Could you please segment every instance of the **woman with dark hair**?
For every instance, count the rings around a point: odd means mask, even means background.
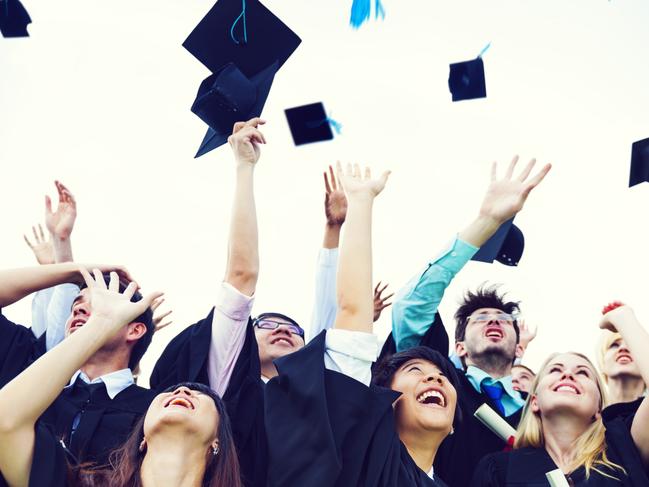
[[[117,274],[112,273],[108,287],[99,271],[94,270],[94,280],[86,270],[81,270],[89,289],[93,312],[85,324],[34,363],[0,391],[0,484],[12,487],[146,487],[150,486],[223,487],[240,487],[239,469],[227,415],[222,402],[214,392],[200,384],[184,383],[170,388],[155,397],[143,418],[121,448],[111,454],[111,466],[78,465],[63,443],[38,419],[67,383],[70,377],[87,358],[98,350],[135,317],[142,313],[160,293],[153,293],[134,303],[129,301],[138,286],[132,283],[120,294]]]
[[[303,349],[274,361],[280,374],[267,384],[265,400],[265,420],[269,449],[268,486],[276,487],[425,487],[446,485],[431,471],[436,451],[443,439],[452,432],[456,408],[455,372],[449,362],[437,352],[421,346],[390,357],[376,369],[375,383],[371,385],[371,364],[377,357],[379,349],[377,338],[372,332],[373,308],[371,233],[371,216],[374,197],[382,191],[389,174],[373,180],[368,168],[362,177],[360,168],[348,166],[345,175],[338,164],[338,177],[347,195],[348,209],[345,234],[341,245],[337,278],[338,310],[333,329],[322,332]]]

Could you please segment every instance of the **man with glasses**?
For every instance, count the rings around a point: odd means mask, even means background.
[[[469,486],[476,465],[485,454],[503,449],[508,445],[474,417],[475,411],[483,404],[487,404],[502,418],[515,428],[518,423],[524,402],[519,393],[512,388],[511,369],[516,357],[521,355],[520,332],[517,320],[518,303],[504,300],[495,287],[483,288],[466,294],[464,301],[456,313],[455,354],[463,369],[458,390],[458,406],[461,410],[463,420],[454,433],[443,441],[435,458],[435,472],[452,487]],[[455,238],[450,247],[418,273],[398,293],[393,306],[392,334],[398,352],[423,344],[441,351],[448,350],[448,335],[435,324],[435,316],[445,290],[453,278],[473,256],[495,233],[502,224],[515,216],[523,207],[528,195],[543,179],[551,167],[547,165],[530,178],[535,161],[531,161],[519,175],[513,175],[519,157],[514,157],[503,179],[496,178],[496,163],[492,168],[492,175],[477,218]]]
[[[268,382],[271,378],[277,375],[277,371],[273,363],[273,360],[298,350],[305,346],[305,332],[294,320],[282,314],[276,313],[263,313],[253,320],[253,325],[258,348],[261,371],[261,378],[264,383]]]

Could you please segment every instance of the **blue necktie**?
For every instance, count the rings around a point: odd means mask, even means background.
[[[504,407],[502,403],[502,397],[504,393],[504,389],[501,383],[496,382],[492,385],[488,385],[484,381],[481,386],[483,390],[490,398],[494,404],[495,404],[502,415],[505,415],[505,411]]]

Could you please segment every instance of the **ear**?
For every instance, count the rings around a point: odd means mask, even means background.
[[[532,412],[537,414],[540,410],[538,403],[537,395],[532,393],[529,397],[530,407]]]
[[[463,341],[458,341],[455,343],[456,355],[460,358],[465,358],[467,354],[465,346]]]
[[[146,441],[146,439],[143,439],[140,444],[138,449],[140,453],[145,451],[147,446]]]
[[[133,342],[138,340],[146,334],[147,330],[146,325],[140,322],[133,322],[128,325],[127,338],[127,342]]]
[[[515,358],[520,359],[522,359],[525,352],[525,348],[519,343],[517,344],[516,345],[515,354]]]

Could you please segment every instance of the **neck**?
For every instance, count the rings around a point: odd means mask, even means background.
[[[172,438],[164,438],[159,441],[147,445],[147,450],[141,466],[140,475],[143,487],[201,487],[205,469],[207,447],[197,447],[195,441],[191,442],[191,437],[186,435],[176,435]]]
[[[411,457],[420,469],[427,473],[431,470],[438,448],[441,443],[447,435],[443,432],[439,431],[432,431],[422,434],[422,431],[398,431],[400,439],[405,446]]]
[[[120,353],[109,353],[99,350],[85,362],[81,369],[91,380],[93,380],[102,376],[128,367],[128,355]]]
[[[472,365],[481,369],[494,379],[500,379],[511,375],[512,361],[510,358],[497,354],[485,354],[483,355],[475,356],[470,359],[467,357],[466,362],[467,366]]]
[[[270,379],[277,376],[278,374],[277,370],[272,361],[269,361],[261,363],[261,374],[267,378]]]
[[[607,385],[608,386],[609,398],[611,404],[634,401],[643,395],[646,387],[642,377],[631,375],[621,375],[614,377],[609,377]]]
[[[560,415],[558,414],[551,417],[542,417],[542,429],[545,448],[547,452],[564,474],[570,474],[575,467],[573,463],[575,456],[575,451],[574,444],[589,426],[589,423],[584,423],[583,418],[578,418],[573,415]]]

